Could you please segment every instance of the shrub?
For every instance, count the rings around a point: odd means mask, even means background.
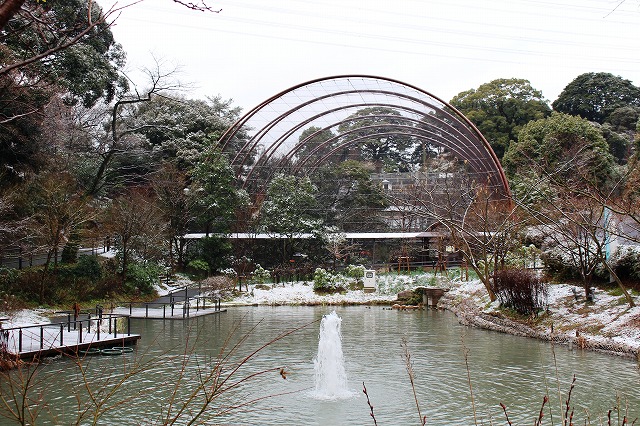
[[[640,281],[640,252],[637,251],[630,248],[624,248],[616,252],[614,259],[613,269],[620,279],[626,281],[636,282]]]
[[[540,255],[544,265],[545,271],[550,276],[559,281],[568,281],[580,279],[580,272],[573,266],[566,263],[560,254],[553,252],[545,252]]]
[[[78,258],[79,247],[79,243],[74,238],[63,247],[61,255],[61,263],[66,264],[71,264],[76,262]]]
[[[254,283],[259,284],[263,284],[268,281],[271,277],[271,272],[263,268],[260,264],[256,264],[255,270],[254,271],[252,275],[252,279]]]
[[[232,295],[234,290],[234,281],[231,277],[224,275],[215,276],[209,277],[202,281],[202,286],[203,290],[209,293],[222,299],[226,299]]]
[[[344,277],[338,274],[333,274],[329,272],[322,268],[316,268],[314,274],[314,291],[318,292],[331,293],[339,292],[345,290],[344,285]]]
[[[348,277],[354,278],[357,280],[363,279],[365,271],[366,268],[362,265],[347,265],[346,269],[345,267],[345,272]]]
[[[96,256],[81,255],[78,260],[73,269],[73,272],[76,277],[80,277],[89,279],[90,281],[94,282],[102,278],[102,269],[100,264]]]
[[[502,306],[513,309],[520,314],[525,315],[529,315],[534,313],[545,306],[547,298],[547,288],[534,273],[528,270],[516,269],[498,270],[494,275],[493,286],[493,290]]]
[[[138,293],[142,295],[149,295],[155,293],[154,284],[158,282],[159,278],[163,271],[163,268],[156,264],[152,263],[130,263],[127,274],[127,281],[125,285],[124,291],[128,293]]]
[[[199,259],[205,261],[209,267],[209,271],[214,273],[228,266],[229,266],[228,257],[232,249],[230,242],[223,238],[218,236],[209,236],[198,240],[193,246],[189,246],[188,253],[188,258],[193,259]]]
[[[238,277],[238,273],[232,268],[228,268],[221,270],[220,273],[225,276],[231,278],[229,279],[234,279]]]
[[[193,271],[194,274],[199,277],[206,277],[209,271],[209,264],[205,261],[200,259],[196,259],[191,261],[187,265],[189,269]]]

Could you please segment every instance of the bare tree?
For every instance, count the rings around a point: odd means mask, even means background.
[[[44,303],[49,269],[52,262],[57,268],[57,260],[60,251],[73,235],[88,218],[87,202],[84,196],[79,191],[75,180],[69,173],[52,171],[40,174],[29,186],[26,196],[33,212],[29,218],[29,231],[33,237],[34,250],[46,252],[46,259],[43,267],[40,281],[39,296],[40,303]]]
[[[163,242],[165,237],[166,224],[160,210],[146,188],[130,188],[128,191],[114,200],[108,212],[106,227],[116,241],[116,247],[119,254],[121,285],[126,284],[129,265],[134,258],[147,259],[152,258],[149,251],[164,246]]]
[[[337,262],[346,258],[359,249],[359,245],[348,241],[345,234],[333,231],[335,232],[324,233],[322,237],[325,249],[332,255],[333,270],[336,270]]]
[[[135,133],[145,129],[155,127],[153,123],[139,123],[135,118],[135,105],[140,103],[149,102],[153,96],[169,97],[171,93],[179,90],[183,87],[181,83],[175,79],[177,72],[176,68],[165,71],[163,62],[156,59],[155,68],[145,70],[149,81],[149,87],[143,90],[139,90],[135,87],[128,93],[114,103],[109,114],[109,121],[108,132],[102,139],[97,148],[100,159],[98,167],[87,190],[87,195],[95,195],[105,186],[108,169],[114,157],[118,154],[127,154],[127,148],[136,147]]]
[[[155,173],[152,185],[167,224],[167,236],[169,240],[169,255],[171,259],[171,265],[177,264],[178,270],[184,270],[185,252],[187,242],[185,237],[197,219],[196,210],[198,206],[197,194],[193,194],[189,186],[186,173],[179,170],[171,163],[165,163],[159,172]]]
[[[460,170],[455,173],[444,173],[436,180],[423,179],[420,190],[416,191],[417,198],[409,199],[402,197],[395,198],[393,202],[397,204],[409,203],[414,214],[427,218],[434,224],[433,229],[443,231],[451,243],[462,255],[467,265],[472,268],[484,285],[491,300],[497,299],[492,287],[492,276],[495,271],[505,266],[504,260],[507,253],[518,246],[522,229],[526,223],[511,200],[496,192],[482,183],[477,182],[469,175]]]
[[[551,248],[561,255],[562,260],[575,268],[580,274],[584,287],[585,297],[589,298],[593,276],[598,266],[603,266],[620,288],[630,306],[634,306],[633,299],[611,266],[607,254],[607,247],[613,237],[623,235],[618,227],[617,231],[609,225],[608,213],[612,211],[631,220],[632,224],[640,218],[636,216],[638,208],[634,202],[635,196],[625,191],[620,195],[621,180],[605,185],[601,185],[585,172],[588,168],[579,166],[586,159],[582,149],[576,149],[572,156],[562,163],[553,171],[548,171],[544,166],[531,161],[531,171],[539,177],[530,183],[530,191],[545,196],[523,197],[539,199],[534,204],[520,200],[519,204],[531,217]],[[567,178],[567,170],[573,170],[571,178]],[[631,234],[626,235],[632,239]]]

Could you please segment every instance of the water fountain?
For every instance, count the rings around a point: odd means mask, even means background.
[[[347,377],[344,364],[344,358],[342,350],[341,319],[334,310],[330,314],[324,315],[321,321],[317,356],[314,359],[315,383],[315,391],[314,396],[319,399],[340,399],[352,397],[355,393],[348,389],[347,381]]]

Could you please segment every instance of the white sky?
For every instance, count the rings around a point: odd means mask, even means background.
[[[365,74],[392,78],[417,86],[447,101],[460,92],[477,87],[496,78],[526,78],[552,102],[567,84],[583,72],[610,72],[640,84],[640,0],[541,0],[206,0],[207,4],[223,10],[218,14],[191,11],[168,0],[147,0],[124,10],[113,28],[114,35],[127,53],[130,70],[154,66],[154,56],[182,68],[181,80],[197,87],[186,95],[194,98],[221,95],[246,111],[281,91],[312,79],[341,74]],[[114,0],[97,0],[106,10]],[[135,81],[141,84],[140,78],[133,73]]]

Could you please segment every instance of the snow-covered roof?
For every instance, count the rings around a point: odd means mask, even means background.
[[[439,236],[442,234],[435,232],[393,232],[371,233],[348,232],[343,234],[348,239],[406,239],[429,238]],[[230,233],[223,236],[232,239],[279,239],[286,238],[289,236],[275,233]],[[184,236],[187,239],[200,239],[207,235],[203,233],[191,233]],[[302,233],[294,236],[295,238],[306,239],[315,237],[312,234]]]

